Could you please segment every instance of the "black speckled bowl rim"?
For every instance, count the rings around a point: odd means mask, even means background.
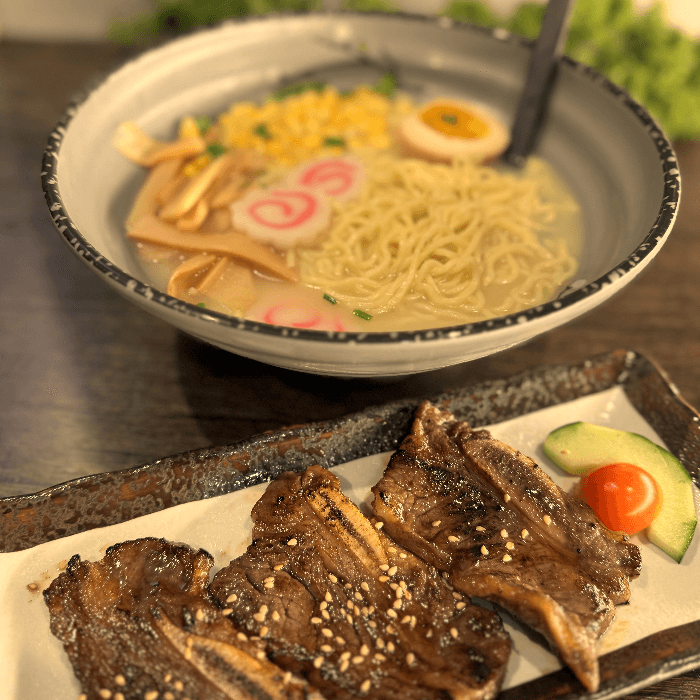
[[[300,471],[315,463],[329,468],[365,456],[396,449],[409,428],[419,400],[403,400],[372,408],[333,421],[308,424],[254,437],[231,446],[208,448],[169,457],[134,469],[82,477],[35,494],[0,499],[0,552],[17,551],[91,529],[115,524],[184,503],[215,497],[270,480],[284,470]],[[688,470],[695,484],[700,488],[700,414],[682,399],[666,374],[651,361],[631,350],[618,350],[574,364],[539,367],[505,379],[480,383],[431,398],[434,403],[476,427],[512,419],[542,408],[557,405],[618,386]],[[600,658],[601,689],[593,695],[586,694],[569,669],[562,669],[500,693],[498,700],[571,700],[578,698],[609,700],[700,667],[700,610],[698,620],[654,634]]]
[[[373,332],[338,332],[293,328],[251,321],[200,308],[159,291],[131,276],[100,254],[74,224],[63,205],[56,169],[62,142],[73,117],[95,89],[107,79],[109,74],[88,87],[68,105],[49,138],[43,157],[41,179],[42,187],[55,227],[75,253],[98,274],[105,274],[115,283],[153,303],[164,306],[207,323],[279,337],[292,337],[324,343],[391,344],[412,341],[431,342],[462,336],[479,334],[523,324],[569,307],[598,292],[628,274],[659,247],[675,222],[680,198],[680,172],[673,147],[656,121],[622,88],[611,82],[597,70],[564,56],[562,62],[588,78],[621,102],[647,130],[658,154],[663,170],[663,197],[655,222],[639,246],[624,260],[604,275],[580,288],[569,292],[565,296],[519,312],[479,322],[415,331]],[[456,31],[475,32],[488,35],[501,42],[515,42],[531,49],[533,42],[500,29],[490,30],[437,17],[404,13],[391,13],[391,18],[401,17],[407,20],[446,24]],[[247,22],[278,18],[284,14],[225,21],[203,29],[194,30],[186,35],[215,30],[224,25],[240,25]],[[326,13],[307,13],[327,16],[370,15],[376,17],[377,13]],[[138,60],[139,56],[128,60],[123,65]],[[149,50],[159,50],[159,45]],[[185,37],[177,37],[172,43]]]

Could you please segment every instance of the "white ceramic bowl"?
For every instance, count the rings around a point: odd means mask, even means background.
[[[227,350],[271,364],[314,373],[347,376],[390,376],[424,371],[467,361],[511,347],[559,326],[596,307],[635,278],[659,250],[674,224],[680,193],[680,179],[673,148],[646,111],[596,71],[564,58],[536,152],[550,162],[566,180],[581,204],[585,230],[578,279],[560,298],[520,313],[467,325],[414,332],[378,333],[333,333],[267,325],[209,312],[150,287],[125,236],[123,222],[144,173],[114,150],[109,142],[118,124],[132,119],[154,136],[171,139],[180,116],[195,113],[218,114],[238,99],[256,99],[285,82],[310,75],[345,87],[373,81],[389,69],[397,73],[402,86],[423,100],[446,93],[483,102],[511,124],[530,58],[531,44],[502,32],[491,32],[422,16],[320,13],[308,15],[274,16],[224,24],[193,33],[151,50],[122,66],[68,108],[50,139],[44,158],[43,187],[56,228],[80,259],[111,286],[139,306],[188,333]]]

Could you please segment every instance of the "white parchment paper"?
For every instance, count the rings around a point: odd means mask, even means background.
[[[0,700],[30,700],[50,696],[54,700],[75,700],[81,691],[61,644],[50,633],[48,612],[40,591],[54,579],[71,556],[77,553],[84,559],[98,560],[110,544],[146,536],[161,537],[206,549],[214,556],[217,570],[248,547],[252,525],[250,510],[266,488],[263,484],[224,496],[179,506],[118,525],[102,528],[48,543],[20,552],[0,555]],[[631,604],[617,607],[616,619],[599,643],[602,654],[664,629],[700,619],[700,554],[697,534],[680,565],[640,536],[633,539],[642,549],[643,574],[632,582]],[[551,464],[542,451],[542,444],[548,432],[566,423],[582,420],[636,432],[661,445],[662,441],[630,403],[621,388],[616,388],[489,427],[495,437],[534,458],[560,486],[568,490],[577,481]],[[514,647],[504,687],[511,687],[558,669],[560,664],[538,637],[504,616]],[[390,454],[382,454],[350,462],[333,469],[342,481],[344,493],[363,508],[369,502],[370,488],[380,477]],[[700,493],[695,489],[696,510],[700,510]],[[39,592],[30,590],[31,584],[39,584]]]

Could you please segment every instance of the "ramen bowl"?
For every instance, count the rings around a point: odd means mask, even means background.
[[[125,159],[110,143],[119,124],[133,120],[149,134],[165,140],[173,138],[180,118],[188,114],[218,115],[237,100],[258,100],[280,86],[301,79],[323,80],[343,88],[372,82],[388,71],[395,73],[401,87],[421,102],[445,94],[487,105],[506,124],[511,124],[525,79],[532,48],[530,43],[501,31],[488,31],[435,18],[395,14],[317,13],[231,21],[181,37],[151,50],[123,65],[69,106],[52,135],[44,156],[43,189],[57,230],[79,259],[128,300],[194,337],[234,353],[274,365],[312,373],[345,376],[391,376],[421,372],[481,358],[529,340],[589,312],[632,281],[658,252],[672,229],[680,196],[680,177],[673,149],[655,121],[623,91],[592,69],[563,58],[535,152],[554,167],[580,203],[584,234],[575,279],[555,299],[518,313],[468,324],[415,331],[377,332],[334,332],[273,325],[220,314],[174,298],[151,285],[125,233],[124,223],[145,171]]]

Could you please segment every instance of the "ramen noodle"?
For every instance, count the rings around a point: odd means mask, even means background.
[[[176,141],[156,142],[132,123],[121,125],[114,142],[122,153],[150,170],[125,223],[152,284],[179,298],[212,310],[273,324],[336,331],[389,331],[439,327],[474,322],[522,310],[553,298],[574,275],[580,234],[578,205],[549,165],[533,157],[522,172],[510,172],[478,162],[496,156],[505,146],[504,127],[486,113],[457,100],[434,101],[421,111],[407,97],[388,97],[366,86],[344,95],[331,86],[307,85],[261,104],[236,103],[214,123],[191,117],[182,119]],[[426,128],[437,132],[435,138],[420,141]]]

